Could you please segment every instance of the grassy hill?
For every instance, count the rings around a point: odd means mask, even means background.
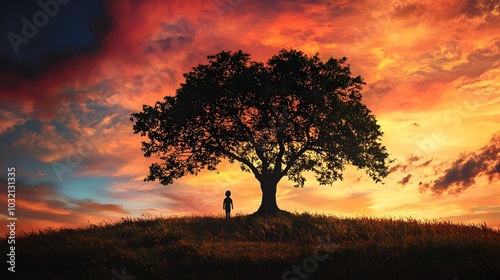
[[[118,223],[97,225],[79,229],[46,230],[39,232],[26,233],[16,241],[16,267],[15,278],[4,268],[0,274],[1,279],[228,279],[442,279],[500,279],[500,233],[485,226],[460,225],[444,222],[423,222],[415,220],[378,219],[372,218],[342,218],[305,214],[281,214],[276,217],[237,216],[228,221],[219,217],[180,217],[137,219],[124,219]],[[1,251],[7,252],[7,243],[2,239]]]

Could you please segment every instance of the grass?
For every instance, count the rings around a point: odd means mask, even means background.
[[[228,220],[213,216],[127,218],[115,223],[105,223],[77,229],[50,229],[18,235],[16,242],[16,279],[257,279],[408,279],[500,279],[500,231],[489,228],[484,225],[463,225],[444,222],[372,218],[368,217],[346,218],[296,213],[292,214],[281,214],[275,217],[238,216]],[[3,237],[0,245],[2,252],[7,252],[7,245]],[[10,279],[2,276],[12,274],[4,269],[0,274],[0,279]],[[135,277],[122,277],[123,267],[126,275]],[[293,266],[301,271],[293,271]]]

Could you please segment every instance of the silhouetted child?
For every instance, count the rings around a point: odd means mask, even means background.
[[[226,218],[229,219],[230,217],[230,213],[231,209],[234,209],[233,204],[233,202],[231,198],[230,199],[231,193],[229,190],[225,192],[226,197],[223,202],[223,210],[227,211],[226,212]]]

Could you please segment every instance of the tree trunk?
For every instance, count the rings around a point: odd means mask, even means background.
[[[270,178],[262,179],[260,181],[262,193],[262,199],[261,204],[259,208],[255,214],[277,214],[280,210],[277,205],[276,199],[277,185],[279,180],[275,180]]]

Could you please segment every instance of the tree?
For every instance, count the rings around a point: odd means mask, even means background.
[[[241,51],[233,53],[224,51],[208,57],[208,63],[199,65],[183,75],[185,80],[177,90],[175,96],[166,96],[163,102],[158,102],[153,106],[143,105],[143,111],[132,114],[134,132],[148,137],[148,141],[141,142],[145,157],[156,155],[161,162],[151,164],[146,181],[159,180],[161,184],[167,185],[188,174],[197,174],[203,169],[214,171],[222,160],[227,160],[231,163],[239,162],[242,171],[251,172],[260,183],[262,201],[257,213],[275,213],[279,211],[276,200],[277,184],[285,176],[295,183],[295,187],[303,187],[306,180],[302,173],[311,170],[321,185],[330,185],[335,181],[343,178],[343,172],[347,163],[364,170],[377,183],[388,175],[388,155],[381,141],[382,132],[373,114],[361,101],[361,90],[364,83],[360,76],[353,77],[345,58],[321,61],[317,54],[309,57],[300,51],[283,49],[266,63],[250,61],[250,55]]]

